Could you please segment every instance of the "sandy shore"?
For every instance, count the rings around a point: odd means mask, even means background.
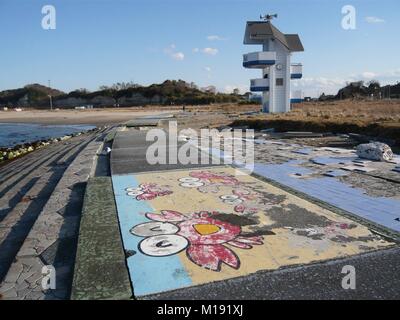
[[[52,124],[84,124],[100,126],[103,125],[121,123],[138,117],[166,113],[176,113],[180,110],[160,109],[153,109],[149,110],[141,109],[127,109],[119,108],[117,109],[105,109],[83,110],[56,110],[52,111],[34,110],[27,110],[19,112],[13,111],[0,111],[0,122],[5,123],[29,123]]]

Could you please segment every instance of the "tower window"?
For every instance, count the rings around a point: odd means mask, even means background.
[[[284,79],[282,78],[276,78],[276,86],[283,86],[284,84]]]

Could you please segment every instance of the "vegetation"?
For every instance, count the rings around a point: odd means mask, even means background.
[[[400,147],[400,100],[351,100],[347,100],[324,102],[316,102],[296,104],[291,112],[283,114],[248,115],[239,117],[239,119],[234,121],[232,125],[239,126],[246,125],[255,129],[274,128],[278,131],[305,131],[322,132],[345,133],[357,133],[380,138],[393,140],[394,144]]]
[[[54,89],[38,84],[33,84],[27,85],[25,87],[17,89],[2,91],[0,93],[0,105],[9,106],[17,106],[23,104],[29,104],[30,101],[34,102],[35,101],[39,101],[45,99],[47,100],[49,95],[56,97],[60,96],[64,94],[64,92]]]
[[[365,98],[369,97],[375,99],[395,98],[400,99],[400,82],[395,85],[387,85],[382,87],[379,82],[375,80],[372,80],[366,83],[362,81],[348,83],[344,88],[340,89],[336,95],[326,95],[323,93],[319,98],[320,101],[339,100],[348,99]]]
[[[173,105],[177,104],[200,105],[216,103],[238,102],[245,101],[245,98],[237,93],[233,94],[214,93],[207,91],[201,91],[194,85],[181,80],[167,80],[160,84],[153,84],[149,86],[141,86],[134,83],[118,83],[111,86],[101,86],[99,91],[91,92],[83,88],[66,93],[43,86],[37,84],[24,87],[24,88],[0,92],[0,106],[21,107],[48,107],[49,94],[53,97],[53,102],[57,105],[57,101],[64,101],[69,98],[81,99],[83,103],[104,106],[110,106],[121,105],[122,98],[128,98],[130,103],[125,103],[125,106],[147,104],[154,104]],[[114,102],[111,105],[108,99],[105,105],[98,101],[92,102],[93,98],[112,98]]]

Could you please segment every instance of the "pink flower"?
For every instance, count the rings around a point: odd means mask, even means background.
[[[228,245],[242,249],[251,249],[253,245],[259,245],[263,244],[263,238],[258,236],[252,237],[240,236],[241,232],[241,227],[225,221],[218,220],[215,216],[219,212],[210,212],[204,211],[186,216],[176,211],[164,210],[160,214],[146,213],[146,217],[157,222],[151,222],[135,226],[131,231],[133,234],[144,237],[149,236],[139,244],[141,251],[145,254],[156,256],[169,255],[177,253],[185,249],[188,258],[194,263],[200,266],[213,271],[220,271],[222,263],[236,269],[240,268],[240,260],[234,251],[225,245]]]
[[[158,186],[157,184],[153,183],[145,183],[139,185],[138,188],[130,188],[126,189],[131,191],[127,194],[130,195],[135,196],[135,199],[139,201],[142,200],[151,200],[157,198],[155,197],[165,196],[173,193],[172,191],[164,189],[166,188],[164,187]]]
[[[190,176],[196,178],[207,181],[209,183],[217,183],[225,185],[237,185],[240,183],[237,179],[232,176],[226,174],[212,173],[214,172],[204,171],[194,171],[190,173]]]

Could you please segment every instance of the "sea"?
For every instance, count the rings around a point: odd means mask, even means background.
[[[0,147],[7,148],[20,144],[33,142],[41,140],[45,140],[53,138],[56,138],[75,133],[86,131],[95,128],[95,126],[87,125],[50,125],[38,124],[16,123],[0,123]]]

